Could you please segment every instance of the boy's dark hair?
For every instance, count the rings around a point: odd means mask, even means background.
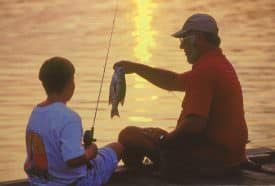
[[[203,35],[208,42],[217,47],[219,47],[221,42],[221,41],[220,37],[216,34],[211,33],[207,32],[202,32]]]
[[[75,70],[73,64],[68,60],[62,57],[54,57],[45,61],[41,67],[39,73],[39,79],[40,79],[47,94],[48,95],[55,93],[59,94],[60,93],[62,92],[66,85],[69,80],[73,77]]]

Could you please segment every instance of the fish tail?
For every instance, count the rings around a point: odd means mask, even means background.
[[[112,109],[111,112],[111,117],[112,119],[115,115],[116,116],[120,117],[118,110],[119,109]]]

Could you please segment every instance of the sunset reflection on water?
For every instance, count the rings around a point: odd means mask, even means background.
[[[153,54],[149,51],[154,47],[155,47],[155,40],[154,36],[156,35],[156,31],[152,29],[152,22],[154,10],[155,9],[157,5],[152,2],[154,1],[150,0],[134,0],[134,2],[136,6],[136,13],[134,17],[135,26],[135,30],[132,34],[135,39],[136,43],[136,45],[134,48],[134,54],[136,58],[143,62],[147,62],[151,59],[152,55]]]
[[[157,33],[152,26],[152,22],[154,10],[158,6],[151,0],[133,0],[136,7],[136,11],[133,18],[135,29],[132,33],[135,41],[134,51],[134,55],[138,61],[142,63],[149,64],[152,57],[152,53],[151,51],[156,45],[155,41],[155,37]],[[148,83],[142,78],[138,76],[135,76],[134,79],[135,82],[133,86],[134,89],[142,89],[146,90]],[[149,117],[148,118],[139,116],[129,116],[128,119],[133,122],[144,123],[153,121],[153,119]],[[152,97],[156,100],[158,96],[152,96],[150,92],[146,95],[139,95],[134,99],[137,101],[144,101],[148,100]]]

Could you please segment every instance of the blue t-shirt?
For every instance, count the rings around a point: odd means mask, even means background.
[[[43,149],[45,150],[46,158],[47,170],[50,176],[51,185],[57,184],[67,185],[73,182],[82,177],[86,176],[87,170],[85,165],[75,168],[71,168],[67,166],[66,161],[80,156],[84,154],[84,149],[82,145],[82,125],[81,120],[77,113],[66,107],[66,105],[60,102],[56,102],[47,106],[41,107],[35,107],[30,117],[28,124],[26,134],[34,133],[41,137],[40,138],[42,142]],[[36,177],[31,177],[30,180],[33,183],[38,184],[38,182],[45,183],[45,180],[40,179]],[[41,153],[41,148],[38,148],[38,152]]]

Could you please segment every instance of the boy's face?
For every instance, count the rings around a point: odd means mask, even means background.
[[[69,101],[73,95],[75,88],[74,76],[72,76],[72,77],[68,82],[64,90],[64,97],[66,101]]]

